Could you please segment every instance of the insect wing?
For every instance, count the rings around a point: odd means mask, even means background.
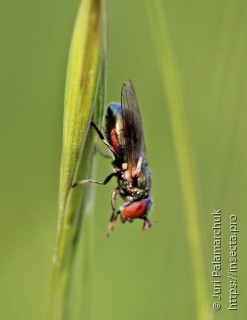
[[[134,88],[132,83],[129,79],[129,81],[125,82],[122,88],[121,96],[121,100],[123,119],[123,127],[126,147],[126,151],[128,170],[132,171],[137,167],[140,156],[145,152],[144,137],[143,133],[141,117],[136,96]]]

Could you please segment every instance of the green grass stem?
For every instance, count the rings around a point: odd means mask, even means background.
[[[60,176],[59,211],[56,242],[53,260],[53,270],[49,306],[49,320],[72,319],[73,310],[72,306],[73,286],[75,282],[73,278],[75,268],[74,263],[81,239],[87,243],[86,256],[83,252],[84,259],[82,263],[85,270],[90,264],[90,232],[83,227],[82,222],[88,223],[90,228],[92,221],[92,217],[85,217],[86,209],[92,216],[92,210],[89,204],[90,186],[83,186],[73,189],[71,187],[72,183],[82,178],[89,177],[92,169],[92,161],[94,150],[94,140],[93,131],[90,127],[91,120],[100,125],[103,112],[105,91],[106,57],[106,2],[102,0],[83,0],[80,5],[74,29],[68,61],[65,96],[62,155]],[[86,230],[85,237],[81,237],[81,230]],[[89,280],[82,279],[82,285]],[[90,317],[88,313],[85,317],[88,320]],[[90,293],[85,292],[85,296]]]

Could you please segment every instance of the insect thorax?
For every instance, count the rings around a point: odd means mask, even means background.
[[[126,200],[136,200],[140,198],[144,198],[148,196],[150,192],[151,186],[151,175],[149,167],[147,165],[143,166],[141,172],[137,175],[133,177],[130,180],[125,178],[125,171],[119,171],[117,176],[119,189],[120,191],[121,196]]]

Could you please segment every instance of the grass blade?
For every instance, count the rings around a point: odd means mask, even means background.
[[[59,207],[59,212],[56,241],[53,262],[53,271],[49,305],[49,320],[60,319],[71,319],[71,291],[75,257],[77,250],[84,217],[83,209],[88,206],[89,186],[83,186],[79,188],[71,189],[72,182],[90,175],[94,144],[93,133],[89,125],[92,119],[99,125],[103,114],[105,84],[106,62],[105,58],[106,44],[106,17],[105,8],[107,3],[103,0],[83,0],[80,5],[74,29],[69,56],[66,84],[64,114],[63,141],[60,178]],[[85,260],[85,264],[90,263]]]
[[[184,204],[184,211],[187,236],[192,258],[192,262],[195,278],[195,285],[197,305],[197,319],[208,319],[208,293],[207,291],[205,266],[203,253],[202,232],[200,232],[199,209],[198,199],[196,189],[196,178],[191,155],[193,154],[190,142],[184,107],[179,71],[176,62],[176,60],[163,14],[163,9],[159,0],[152,1],[154,2],[147,1],[147,6],[150,17],[150,24],[152,31],[156,51],[159,63],[161,67],[161,75],[167,102],[167,108],[174,140],[174,145],[179,173],[183,200]]]

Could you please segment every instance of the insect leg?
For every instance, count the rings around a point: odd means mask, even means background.
[[[128,219],[121,214],[120,213],[120,218],[122,223],[125,223],[126,221],[130,222],[134,222],[132,221],[134,220]]]
[[[151,228],[152,224],[148,218],[146,217],[143,218],[144,221],[142,229],[144,231],[150,228]]]
[[[115,151],[114,149],[104,137],[102,133],[93,121],[91,121],[90,125],[95,129],[99,137],[112,153],[118,158],[119,158],[119,156]]]
[[[107,233],[107,237],[109,237],[111,234],[113,230],[114,230],[118,215],[121,212],[119,211],[116,212],[116,197],[119,192],[119,188],[117,187],[112,193],[111,197],[112,213],[110,220],[110,221]]]
[[[116,176],[116,173],[114,172],[110,174],[102,181],[102,182],[90,179],[82,180],[80,180],[72,185],[72,188],[76,187],[76,186],[81,184],[92,183],[96,184],[105,185],[112,179],[112,177]]]

